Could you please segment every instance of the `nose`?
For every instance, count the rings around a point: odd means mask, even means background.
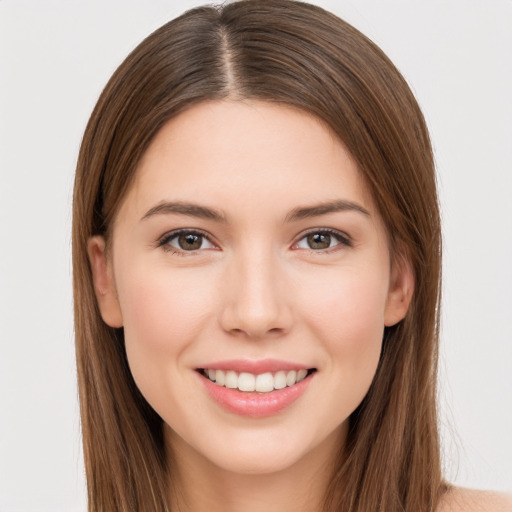
[[[277,257],[270,254],[253,254],[249,256],[241,256],[231,263],[226,270],[226,275],[223,281],[223,297],[220,315],[220,322],[223,329],[231,334],[251,339],[260,339],[279,336],[288,333],[292,325],[291,292],[287,289],[285,277]]]

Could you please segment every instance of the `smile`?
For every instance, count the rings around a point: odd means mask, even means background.
[[[287,409],[303,395],[318,372],[316,368],[310,368],[281,361],[271,360],[256,362],[240,361],[219,362],[214,365],[206,365],[196,369],[196,373],[200,379],[209,397],[223,409],[237,415],[255,418],[261,418],[271,416]]]
[[[257,374],[246,372],[237,372],[232,370],[210,369],[200,369],[201,373],[211,381],[218,385],[231,389],[237,389],[243,392],[252,392],[267,393],[295,385],[303,380],[314,371],[314,369],[283,370],[278,371],[274,373],[268,372]]]

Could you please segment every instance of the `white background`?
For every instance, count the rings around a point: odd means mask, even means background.
[[[70,207],[74,167],[83,129],[100,91],[118,64],[145,35],[187,8],[203,3],[198,1],[0,0],[0,512],[70,512],[86,510],[81,453],[73,343],[70,249]],[[348,20],[379,44],[408,79],[426,115],[432,135],[438,167],[445,237],[445,274],[441,377],[442,428],[448,477],[461,485],[512,491],[512,0],[360,0],[316,1]]]

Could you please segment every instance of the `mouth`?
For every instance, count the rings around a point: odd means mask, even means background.
[[[205,363],[196,368],[196,373],[210,399],[227,412],[250,418],[265,418],[283,412],[289,408],[296,402],[301,402],[301,397],[305,395],[318,370],[296,362],[273,359],[256,360],[238,359]]]
[[[216,385],[222,387],[247,393],[255,392],[264,394],[287,388],[292,387],[301,382],[317,371],[316,368],[285,370],[279,370],[275,372],[266,372],[257,374],[244,371],[240,372],[226,369],[198,368],[197,371],[204,377]]]

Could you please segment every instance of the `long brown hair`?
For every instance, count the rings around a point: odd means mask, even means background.
[[[140,159],[158,130],[169,120],[192,105],[205,100],[250,98],[296,106],[319,117],[336,133],[354,157],[386,225],[394,257],[407,257],[414,271],[415,291],[406,319],[385,331],[380,364],[367,396],[351,416],[347,443],[327,489],[324,510],[345,512],[396,511],[434,511],[444,487],[441,474],[436,411],[436,380],[441,267],[439,214],[432,151],[423,116],[405,80],[379,48],[349,24],[318,7],[290,0],[244,0],[219,7],[197,7],[165,25],[146,38],[117,69],[102,93],[87,125],[78,159],[73,204],[73,256],[76,346],[83,438],[90,511],[166,511],[172,473],[164,450],[162,421],[138,391],[127,365],[122,329],[110,328],[102,321],[96,301],[86,248],[89,237],[99,234],[107,237],[120,203],[132,181]]]

